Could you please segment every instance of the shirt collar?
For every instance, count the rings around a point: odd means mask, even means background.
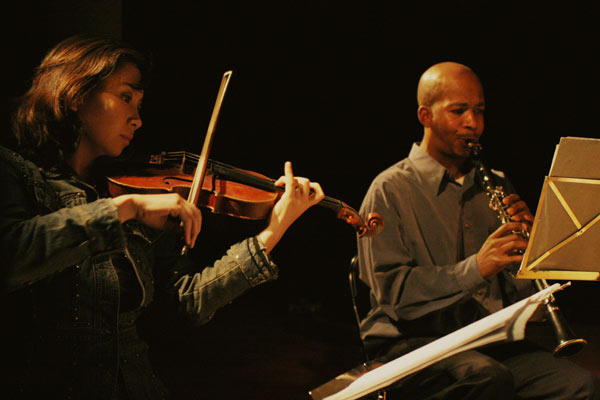
[[[415,167],[418,172],[420,181],[430,196],[435,196],[444,191],[449,183],[455,183],[454,179],[443,166],[420,147],[418,143],[413,143],[411,150],[408,157]],[[474,171],[472,168],[465,176],[463,184],[463,188],[470,188],[473,183]]]

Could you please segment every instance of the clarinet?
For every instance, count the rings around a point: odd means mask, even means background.
[[[545,309],[545,313],[551,322],[557,342],[554,350],[553,355],[557,357],[569,357],[579,352],[588,342],[582,338],[577,338],[568,325],[552,293],[544,301]],[[495,184],[493,176],[489,170],[484,166],[479,157],[482,148],[481,144],[470,139],[467,143],[471,155],[471,159],[476,170],[476,178],[490,199],[490,206],[503,225],[512,220],[507,211],[508,206],[503,203],[505,195],[503,187]],[[538,290],[540,291],[549,286],[545,279],[536,279],[535,284]],[[513,232],[528,240],[530,236],[529,231],[525,230],[518,230]]]

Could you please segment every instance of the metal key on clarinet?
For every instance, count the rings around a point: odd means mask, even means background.
[[[553,352],[554,356],[559,357],[568,357],[573,355],[580,351],[587,343],[586,339],[576,337],[574,333],[569,327],[552,293],[544,302],[546,314],[551,322],[555,335],[557,343]],[[471,159],[476,170],[476,178],[490,199],[490,206],[496,213],[502,224],[511,222],[511,218],[507,210],[508,206],[503,203],[505,195],[502,186],[497,186],[490,171],[484,166],[479,157],[482,149],[481,144],[474,140],[470,140],[466,142],[471,155]],[[546,279],[536,279],[535,284],[538,290],[542,290],[548,286]],[[520,230],[514,231],[528,241],[530,235],[528,230]]]

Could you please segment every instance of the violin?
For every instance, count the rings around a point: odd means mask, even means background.
[[[250,219],[266,219],[285,188],[274,184],[276,181],[259,173],[234,167],[208,158],[201,190],[196,205],[204,207],[215,213],[226,214],[237,218]],[[151,155],[146,167],[132,175],[107,177],[110,194],[114,197],[124,194],[139,193],[145,194],[162,193],[177,193],[188,199],[200,156],[189,152],[179,151]],[[318,205],[328,208],[336,212],[337,218],[344,220],[354,228],[359,237],[372,237],[380,233],[383,228],[383,220],[377,213],[370,213],[364,222],[357,211],[340,200],[326,196]]]
[[[114,176],[108,178],[109,191],[113,197],[128,193],[177,193],[193,204],[206,207],[216,213],[223,213],[240,218],[255,219],[266,218],[281,194],[286,189],[274,185],[275,181],[263,175],[217,162],[208,158],[219,114],[232,73],[232,71],[226,71],[223,75],[203,145],[201,155],[185,152],[165,153],[151,157],[148,163],[151,167],[133,176]],[[330,197],[326,197],[318,204],[337,211],[337,217],[346,221],[356,230],[358,237],[377,235],[383,228],[383,220],[377,213],[370,213],[364,223],[356,211],[341,201]],[[183,246],[182,255],[187,252],[188,246]]]

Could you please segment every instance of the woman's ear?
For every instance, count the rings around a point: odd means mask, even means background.
[[[72,98],[70,99],[70,103],[67,108],[70,111],[77,113],[81,107],[83,101],[84,100],[79,97],[75,98]]]

